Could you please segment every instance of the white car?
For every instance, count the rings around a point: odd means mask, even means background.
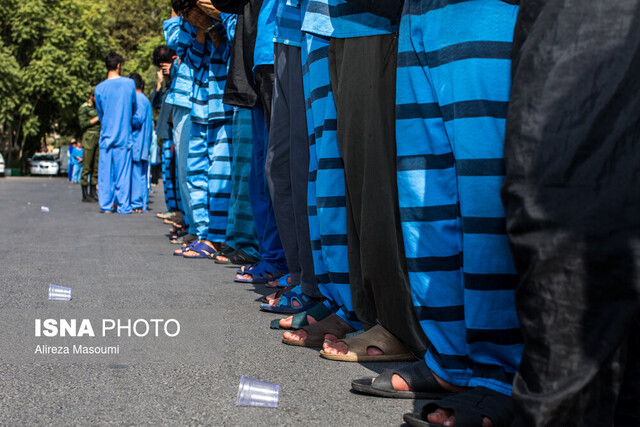
[[[56,158],[51,154],[38,153],[34,155],[30,160],[30,175],[50,175],[54,176],[58,174],[59,170],[59,165]]]
[[[5,162],[3,157],[1,153],[0,154],[0,176],[5,176]]]

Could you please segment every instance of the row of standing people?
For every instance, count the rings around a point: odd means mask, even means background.
[[[557,79],[555,91],[566,90],[562,76],[575,77],[576,69],[557,65],[548,58],[576,47],[588,72],[622,51],[637,55],[638,43],[606,33],[607,46],[594,62],[585,56],[596,45],[595,36],[576,41],[576,30],[581,24],[570,2],[513,1],[489,0],[448,1],[270,0],[172,0],[174,16],[163,24],[168,47],[159,48],[157,64],[173,77],[159,112],[165,119],[164,143],[167,203],[184,246],[173,255],[244,264],[233,280],[282,288],[259,306],[265,311],[294,315],[273,323],[273,328],[292,329],[283,333],[284,344],[321,348],[325,359],[355,362],[414,360],[403,368],[351,382],[356,391],[377,396],[436,399],[417,414],[405,414],[405,421],[413,425],[508,425],[514,420],[525,425],[634,425],[638,393],[628,386],[637,375],[638,327],[637,257],[638,195],[618,187],[624,175],[637,184],[631,161],[638,159],[638,148],[629,144],[638,133],[637,116],[620,125],[610,116],[581,115],[616,130],[617,139],[595,138],[607,153],[592,154],[583,151],[594,144],[588,130],[556,116],[586,111],[588,102],[576,104],[570,95],[561,106],[547,100],[556,95],[541,79]],[[550,179],[544,172],[569,173],[547,156],[553,153],[580,169],[573,152],[587,163],[621,165],[618,175],[602,170],[605,180],[567,182]],[[601,314],[625,306],[614,323],[622,329],[605,346],[601,332],[585,338],[586,325],[605,325]],[[630,94],[581,86],[604,105],[618,97],[622,103],[603,111],[630,111],[637,102]],[[595,319],[582,317],[596,308],[594,277],[604,277],[611,302]],[[595,2],[589,1],[580,14],[593,29],[603,30]],[[607,20],[638,14],[637,7],[619,5],[607,11]],[[545,30],[566,23],[561,41],[544,37]],[[620,258],[618,265],[633,278],[610,272],[604,263]],[[624,87],[635,88],[622,69],[610,71]],[[602,216],[603,211],[623,222],[622,232]],[[558,208],[564,196],[584,209]],[[622,234],[611,242],[598,227]],[[580,249],[567,251],[568,236],[576,240]],[[593,209],[601,197],[607,198],[607,208]],[[567,147],[565,152],[549,146],[547,139]],[[587,81],[607,80],[594,71]],[[600,266],[585,269],[584,262],[591,259]],[[567,325],[551,325],[552,319],[562,319]],[[599,187],[614,188],[615,198]],[[609,393],[596,409],[590,406]]]

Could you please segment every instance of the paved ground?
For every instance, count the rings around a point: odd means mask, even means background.
[[[280,342],[281,332],[269,329],[268,324],[275,316],[257,310],[258,299],[269,291],[264,287],[232,283],[234,268],[217,265],[207,260],[187,260],[169,255],[176,246],[168,244],[166,227],[153,214],[165,208],[159,188],[152,198],[150,215],[106,215],[97,213],[96,205],[80,203],[80,188],[61,178],[0,178],[0,393],[0,425],[52,424],[57,425],[147,424],[162,425],[401,425],[403,413],[421,407],[423,402],[371,398],[350,392],[350,379],[374,375],[396,364],[356,364],[327,361],[318,357],[317,350],[286,346]],[[235,407],[236,393],[241,374],[281,385],[281,399],[278,409]],[[180,324],[180,334],[173,338],[165,337],[161,326],[158,338],[153,330],[143,337],[128,337],[124,328],[118,338],[112,330],[102,337],[102,322],[106,319],[121,320],[121,327],[127,320],[176,319]],[[96,336],[56,337],[35,336],[36,319],[77,319],[77,326],[87,318]],[[61,347],[89,347],[120,346],[118,355],[79,355],[35,354],[37,346]],[[49,283],[73,288],[72,301],[46,301]],[[138,334],[145,335],[144,323],[139,324]],[[48,213],[41,212],[41,205],[50,208]]]

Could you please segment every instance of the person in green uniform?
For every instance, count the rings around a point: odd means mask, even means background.
[[[97,188],[98,176],[98,163],[99,149],[98,145],[101,129],[100,123],[95,105],[94,89],[92,89],[89,99],[79,107],[78,113],[79,123],[83,133],[82,139],[84,148],[81,179],[82,197],[82,202],[98,202]]]

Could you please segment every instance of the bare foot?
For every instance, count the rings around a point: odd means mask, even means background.
[[[278,279],[271,281],[268,282],[267,286],[274,288],[277,287],[278,283],[278,282],[280,279],[279,277]],[[291,285],[292,284],[291,277],[292,276],[288,275],[286,281],[287,281],[287,285]]]
[[[307,332],[302,329],[298,329],[300,330],[289,331],[283,332],[283,338],[294,341],[305,341],[307,338]],[[325,340],[337,340],[338,338],[333,334],[328,334],[323,335]],[[318,323],[315,320],[314,323]]]
[[[269,297],[267,297],[270,306],[277,306],[280,302],[281,298],[280,297],[272,299],[269,300]],[[296,299],[293,299],[291,302],[291,306],[295,308],[301,307],[301,303]]]
[[[209,248],[210,246],[211,250],[205,252],[211,252],[207,254],[210,256],[213,255],[216,251],[215,244],[207,240],[202,239],[197,241],[206,244]],[[183,253],[183,256],[188,257],[194,257],[200,255],[196,252],[192,250],[188,250]]]
[[[428,422],[433,424],[447,426],[455,426],[455,412],[449,409],[438,408],[427,416]],[[469,388],[456,386],[445,381],[432,372],[433,376],[440,385],[447,390],[456,393],[462,393],[469,390]],[[485,416],[482,421],[482,427],[493,427],[492,421]],[[401,377],[397,385],[402,386],[402,383],[407,384]],[[394,379],[397,375],[392,376],[392,383],[395,387]]]
[[[292,324],[293,316],[289,316],[285,318],[284,318],[279,321],[279,326],[282,328],[286,329],[290,329]],[[312,317],[313,316],[307,315],[307,316],[307,323],[309,324],[313,324],[318,322]]]
[[[427,418],[428,422],[433,424],[447,426],[455,426],[455,415],[453,411],[439,408],[435,412],[428,414]],[[493,423],[488,417],[484,417],[482,421],[482,427],[493,427]]]
[[[341,340],[331,340],[327,338],[327,340],[323,345],[323,349],[325,353],[332,354],[347,354],[349,349],[347,344]],[[367,349],[367,355],[372,356],[379,356],[385,353],[377,347],[373,346],[369,346]]]

